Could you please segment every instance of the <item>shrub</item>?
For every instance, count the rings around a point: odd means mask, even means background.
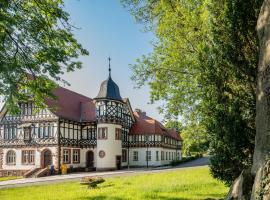
[[[172,166],[176,166],[185,162],[191,161],[196,159],[202,157],[202,154],[197,154],[196,156],[182,157],[182,159],[180,160],[175,160],[171,161],[170,165]]]

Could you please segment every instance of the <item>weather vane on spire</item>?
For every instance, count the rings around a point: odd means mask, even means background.
[[[111,78],[111,68],[110,63],[111,59],[112,58],[108,57],[109,65],[109,75]]]

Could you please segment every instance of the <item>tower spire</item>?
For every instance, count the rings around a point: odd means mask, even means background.
[[[108,57],[109,65],[109,77],[111,77],[111,68],[110,63],[111,59],[112,58]]]

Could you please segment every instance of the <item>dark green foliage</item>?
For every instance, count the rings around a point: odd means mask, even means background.
[[[175,166],[182,164],[186,162],[187,162],[198,159],[199,158],[203,157],[203,155],[201,154],[197,154],[194,156],[182,157],[182,159],[180,160],[175,160],[171,161],[170,165]]]
[[[194,1],[186,0],[160,0],[156,1],[150,0],[139,1],[135,0],[123,0],[124,4],[131,12],[139,22],[145,23],[148,30],[153,31],[157,38],[154,44],[154,48],[151,54],[142,56],[133,67],[133,79],[138,86],[148,83],[151,89],[151,101],[165,100],[165,104],[161,110],[165,113],[167,118],[174,118],[180,115],[189,129],[186,133],[202,133],[209,145],[212,154],[211,163],[211,171],[214,177],[221,179],[227,183],[231,183],[241,172],[243,168],[250,167],[254,148],[255,128],[256,75],[258,60],[258,42],[256,34],[256,27],[257,17],[262,1],[242,0],[198,0]]]
[[[73,27],[69,22],[69,14],[63,10],[63,0],[1,0],[0,3],[0,89],[0,95],[4,96],[8,107],[11,112],[18,112],[17,102],[28,100],[29,96],[25,93],[26,89],[32,95],[31,98],[40,107],[44,106],[44,99],[51,95],[52,89],[56,86],[54,82],[63,81],[60,76],[67,71],[72,71],[81,67],[81,63],[75,59],[82,55],[87,55],[88,53],[75,39],[72,32]]]

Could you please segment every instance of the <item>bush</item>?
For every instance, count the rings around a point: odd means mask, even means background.
[[[198,154],[194,156],[184,157],[183,156],[181,160],[175,160],[171,161],[170,165],[172,166],[176,166],[183,163],[194,160],[203,156],[202,154]]]

